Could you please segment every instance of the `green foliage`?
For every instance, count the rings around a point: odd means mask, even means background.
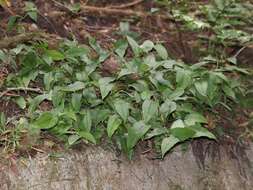
[[[169,12],[176,22],[181,22],[180,29],[182,31],[184,30],[197,32],[198,36],[198,40],[207,47],[207,51],[201,52],[210,55],[217,56],[223,59],[225,55],[224,52],[224,47],[230,47],[234,45],[244,45],[253,41],[253,36],[250,32],[246,32],[247,27],[252,24],[252,19],[251,19],[253,15],[252,10],[253,5],[247,1],[229,0],[213,0],[207,3],[197,3],[185,0],[167,1],[169,0],[155,0],[159,3],[168,9]]]
[[[25,11],[27,15],[28,16],[34,21],[37,22],[37,17],[38,11],[34,3],[32,2],[27,2],[29,1],[25,2],[24,12]]]
[[[30,120],[28,124],[31,128],[48,131],[71,145],[84,141],[97,144],[107,130],[107,136],[118,144],[119,148],[131,157],[135,146],[139,141],[153,138],[161,144],[161,155],[164,156],[174,145],[186,140],[203,137],[215,140],[215,136],[204,127],[207,122],[205,112],[221,104],[228,108],[230,104],[237,101],[237,95],[242,93],[242,86],[224,73],[248,73],[239,67],[223,66],[211,69],[207,66],[209,62],[201,62],[194,65],[186,65],[182,61],[170,59],[164,46],[146,40],[141,46],[132,38],[128,37],[120,40],[119,44],[124,44],[124,48],[120,45],[115,46],[113,50],[119,57],[120,71],[108,78],[101,75],[102,62],[106,59],[107,53],[93,39],[90,47],[98,52],[99,56],[93,58],[88,55],[91,50],[68,41],[62,44],[60,50],[50,50],[43,43],[32,47],[23,46],[15,56],[21,61],[22,69],[14,76],[9,77],[5,85],[12,87],[28,87],[32,81],[44,81],[44,94],[35,96],[31,94],[27,97],[20,97],[14,100],[23,110],[27,105]],[[39,105],[44,101],[50,101],[52,107],[50,111],[40,112]],[[134,57],[124,56],[127,46],[127,40],[133,52]],[[0,124],[4,123],[3,115]],[[9,52],[18,51],[14,49]],[[133,79],[134,75],[138,78]]]

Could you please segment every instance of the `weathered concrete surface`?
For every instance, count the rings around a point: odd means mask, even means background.
[[[18,161],[16,167],[7,168],[0,172],[0,190],[253,190],[253,184],[252,166],[253,157],[253,145],[251,145],[242,159],[239,155],[232,157],[228,152],[226,147],[219,150],[220,154],[219,158],[213,159],[210,157],[205,158],[205,168],[200,168],[196,161],[192,149],[182,152],[178,149],[166,157],[163,161],[157,160],[150,160],[144,155],[137,156],[132,162],[122,157],[117,157],[114,153],[106,151],[101,148],[87,148],[81,151],[72,151],[65,153],[63,157],[55,159],[51,159],[45,154],[39,154],[34,159]],[[249,162],[245,161],[248,156]]]

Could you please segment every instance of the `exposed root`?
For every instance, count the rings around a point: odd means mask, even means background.
[[[137,11],[129,9],[122,10],[122,9],[106,7],[98,7],[85,5],[81,5],[81,11],[85,12],[86,13],[97,13],[109,15],[115,15],[130,16],[134,16],[143,18],[150,17],[158,17],[162,19],[168,20],[174,20],[174,18],[172,16],[168,15],[163,15],[147,13],[148,12]]]
[[[37,31],[39,32],[32,32],[20,34],[12,37],[8,37],[1,39],[0,40],[0,49],[11,48],[17,46],[19,44],[31,41],[40,40],[52,40],[57,43],[56,41],[59,41],[61,38],[54,35],[49,34],[41,32]]]
[[[17,88],[9,88],[0,94],[0,98],[8,94],[10,93],[8,92],[17,91],[26,91],[24,92],[28,91],[37,93],[42,94],[43,93],[41,89],[37,88],[27,88],[19,87]]]
[[[118,9],[128,8],[134,6],[143,2],[145,0],[135,0],[135,1],[128,3],[116,6],[117,5],[113,6],[109,6],[109,8]]]

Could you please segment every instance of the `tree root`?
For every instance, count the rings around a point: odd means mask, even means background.
[[[0,94],[0,98],[4,96],[9,94],[9,92],[18,91],[23,91],[27,92],[27,91],[31,92],[35,92],[36,93],[41,94],[43,93],[41,89],[37,88],[30,88],[18,87],[16,88],[7,88],[7,90],[6,90]],[[16,96],[15,94],[13,95],[12,93],[11,96]]]
[[[143,2],[145,0],[135,0],[135,1],[128,3],[116,6],[117,5],[113,6],[109,6],[109,8],[118,9],[128,8],[134,6]]]
[[[0,40],[0,49],[6,49],[15,47],[19,44],[31,41],[40,40],[47,39],[45,40],[54,39],[54,40],[56,39],[54,35],[53,39],[51,34],[49,34],[41,32],[28,32],[30,33],[25,33],[17,35],[12,37],[8,37],[1,39]]]
[[[169,15],[153,14],[145,12],[132,10],[130,9],[126,9],[124,10],[116,8],[104,7],[98,7],[85,5],[81,5],[81,11],[85,12],[106,14],[109,15],[114,15],[131,16],[142,17],[140,18],[154,17],[163,19],[168,20],[173,20],[174,22],[174,18],[173,17]]]

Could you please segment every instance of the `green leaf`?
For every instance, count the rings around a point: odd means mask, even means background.
[[[185,92],[184,89],[179,88],[175,90],[170,94],[169,93],[168,99],[172,101],[175,100],[176,100],[181,97],[184,93]]]
[[[193,137],[193,138],[206,137],[210,139],[214,139],[215,141],[216,137],[214,135],[205,128],[200,126],[201,125],[194,125],[190,127],[190,128],[196,132],[194,136]]]
[[[88,52],[87,48],[81,47],[72,47],[66,51],[65,54],[66,58],[73,58],[80,57],[87,54]]]
[[[158,45],[154,45],[156,46],[154,47],[157,52],[159,57],[160,57],[164,60],[168,59],[168,53],[165,47],[161,44],[156,44]]]
[[[109,77],[106,77],[99,79],[98,83],[99,83],[100,92],[103,100],[109,93],[110,93],[114,86],[115,85],[110,83],[112,82],[116,79]]]
[[[190,138],[193,138],[196,133],[195,131],[190,128],[186,127],[182,128],[174,128],[170,130],[172,135],[177,138],[181,141],[184,141]]]
[[[4,113],[2,112],[0,112],[0,126],[3,127],[5,126],[6,122],[6,117]]]
[[[228,61],[233,64],[236,65],[237,64],[237,60],[236,56],[231,57],[227,58],[227,62]]]
[[[68,138],[68,143],[70,146],[76,143],[81,137],[78,135],[70,135]]]
[[[160,136],[168,132],[169,131],[165,128],[159,127],[160,128],[155,128],[150,132],[147,133],[145,137],[145,140],[150,139],[157,136]]]
[[[64,91],[69,92],[73,92],[81,90],[85,88],[86,87],[85,83],[78,81],[75,82],[65,87],[62,87],[61,90]]]
[[[223,10],[225,6],[224,2],[226,1],[222,0],[214,0],[215,4],[216,5],[218,9],[222,11]]]
[[[168,137],[163,139],[161,145],[162,158],[163,157],[164,157],[167,152],[173,148],[176,144],[180,142],[180,140],[175,137],[172,135]]]
[[[154,55],[152,54],[147,55],[144,59],[144,63],[150,67],[150,68],[155,69],[159,66],[160,63],[156,61],[156,59]]]
[[[36,22],[37,22],[37,12],[35,11],[31,11],[27,12],[28,16],[33,20]]]
[[[93,125],[95,127],[100,123],[105,121],[109,116],[111,113],[112,112],[108,109],[104,109],[98,108],[90,111],[92,119]]]
[[[45,100],[50,100],[50,95],[48,94],[42,94],[44,95],[40,95],[36,97],[30,101],[30,105],[28,109],[29,114],[31,114],[34,110],[35,112],[35,110],[39,104]]]
[[[129,33],[130,29],[130,27],[129,22],[120,22],[120,30],[121,34],[125,35]]]
[[[127,102],[123,100],[119,99],[115,101],[114,105],[116,112],[120,115],[124,122],[126,122],[128,118],[129,114],[129,112],[130,104]]]
[[[179,119],[175,121],[174,121],[171,126],[171,129],[176,128],[184,128],[185,126],[184,122],[180,119]]]
[[[166,60],[161,62],[163,67],[166,69],[172,69],[174,65],[177,65],[179,63],[177,61],[173,60]]]
[[[185,118],[184,122],[187,126],[191,126],[196,124],[197,123],[207,123],[207,120],[206,119],[202,114],[198,113],[190,113],[192,114],[188,114]]]
[[[25,109],[26,107],[26,102],[24,98],[24,97],[21,96],[15,99],[14,100],[21,109]]]
[[[10,16],[8,22],[7,27],[7,31],[11,31],[15,26],[17,23],[17,21],[20,16]]]
[[[207,96],[208,82],[206,81],[199,81],[194,84],[196,89],[200,95],[204,96],[205,98]]]
[[[190,138],[194,138],[193,137],[196,132],[188,127],[186,127],[184,123],[181,119],[177,119],[179,120],[174,121],[170,129],[172,135],[177,138],[181,141],[184,141]]]
[[[226,95],[227,96],[235,100],[236,98],[235,92],[234,92],[232,88],[227,85],[223,85],[222,88],[224,92]]]
[[[177,104],[174,102],[167,99],[168,100],[164,100],[166,101],[160,106],[160,110],[161,114],[163,114],[165,118],[172,113],[177,109]]]
[[[91,115],[89,110],[87,111],[86,112],[83,118],[82,119],[80,126],[80,129],[85,131],[90,132],[91,130],[92,124],[92,120]]]
[[[152,41],[148,40],[147,40],[145,41],[144,41],[142,45],[140,47],[143,51],[147,53],[151,51],[154,47],[154,43]]]
[[[126,40],[118,40],[115,44],[115,53],[122,58],[123,58],[126,53],[127,47],[128,49],[128,44]]]
[[[97,42],[95,38],[89,37],[89,43],[92,48],[96,51],[99,56],[99,58],[98,62],[100,63],[104,61],[109,55],[105,50],[101,48],[101,47]]]
[[[65,58],[63,54],[60,52],[56,50],[47,50],[46,52],[47,56],[48,56],[54,61],[60,61],[64,59]]]
[[[191,76],[191,72],[181,69],[177,71],[176,76],[177,88],[184,89],[188,87],[191,83],[192,79]]]
[[[132,149],[137,143],[140,139],[144,137],[144,136],[148,131],[151,127],[150,125],[146,125],[143,121],[138,121],[140,122],[136,122],[133,126],[134,127],[128,127],[127,145],[128,150]]]
[[[90,141],[91,143],[96,144],[96,140],[94,136],[89,132],[85,131],[79,131],[77,132],[78,134],[79,135],[86,140]]]
[[[83,94],[75,93],[73,94],[72,95],[71,101],[72,107],[73,107],[75,111],[79,111],[81,107],[81,103],[82,95]]]
[[[117,115],[112,115],[111,117],[110,115],[107,125],[107,129],[108,137],[111,138],[112,136],[118,128],[120,125],[122,121],[120,119]]]
[[[30,18],[36,22],[37,20],[37,9],[34,3],[32,2],[27,2],[29,1],[25,2],[25,5],[24,10],[28,15]]]
[[[45,73],[43,79],[45,87],[45,89],[49,91],[54,80],[54,77],[52,72],[48,72],[50,73]]]
[[[128,69],[123,69],[125,68],[121,69],[120,73],[119,73],[117,78],[119,79],[120,78],[127,75],[134,74],[135,72]]]
[[[141,52],[141,49],[137,42],[132,38],[129,36],[127,36],[128,43],[129,43],[133,51],[136,56],[139,56]]]
[[[143,102],[142,107],[142,112],[143,118],[146,123],[148,123],[150,120],[151,119],[157,116],[158,114],[158,103],[152,100],[148,99],[147,99]]]
[[[57,124],[58,120],[58,118],[53,113],[49,112],[46,112],[42,113],[38,119],[34,122],[33,123],[34,126],[36,126],[36,128],[43,129],[49,129],[53,127]]]

